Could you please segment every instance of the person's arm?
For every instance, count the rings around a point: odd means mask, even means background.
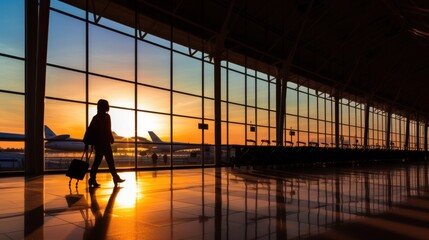
[[[108,116],[107,120],[108,118],[107,124],[107,128],[109,132],[108,137],[109,135],[110,140],[109,138],[111,144],[115,143],[114,142],[114,138],[112,133],[111,124],[111,120],[110,115],[106,115]]]

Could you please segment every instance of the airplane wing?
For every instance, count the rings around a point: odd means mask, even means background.
[[[25,140],[25,135],[23,134],[7,133],[1,132],[0,135],[0,140],[7,141],[21,141]]]

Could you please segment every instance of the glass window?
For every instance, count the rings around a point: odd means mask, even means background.
[[[82,139],[84,134],[86,121],[86,108],[85,104],[62,101],[56,100],[46,99],[45,110],[45,117],[44,121],[45,125],[49,127],[54,133],[59,134],[65,134],[70,135],[71,138]],[[90,117],[89,121],[92,119]]]
[[[229,139],[229,144],[245,144],[245,126],[242,124],[233,124],[231,123],[228,125],[229,129],[229,136],[228,141]]]
[[[227,121],[227,117],[228,113],[227,115],[228,107],[227,109],[228,105],[224,102],[221,102],[221,117],[222,121]]]
[[[311,132],[317,132],[317,129],[318,125],[316,120],[314,120],[310,119],[309,130]]]
[[[204,118],[209,119],[214,119],[214,100],[206,99],[204,99]]]
[[[301,116],[308,116],[308,93],[298,92],[299,96],[299,104],[298,109],[300,117]]]
[[[68,13],[82,18],[85,18],[86,14],[85,11],[78,8],[74,7],[59,0],[51,0],[51,8],[54,8]]]
[[[228,82],[227,75],[227,70],[225,68],[221,68],[221,100],[226,101],[227,97]]]
[[[1,31],[0,42],[0,53],[21,57],[25,56],[25,0],[15,0],[13,1],[0,1],[0,27]]]
[[[86,85],[85,74],[77,72],[66,70],[48,66],[46,70],[46,96],[51,97],[67,99],[79,101],[85,101],[86,95],[84,90]]]
[[[25,98],[23,95],[12,94],[4,93],[0,92],[0,102],[8,104],[0,104],[0,132],[6,132],[13,133],[24,134],[24,129],[25,121],[24,123],[25,116],[24,112]]]
[[[247,123],[250,124],[256,124],[255,112],[255,108],[248,107],[247,110]]]
[[[229,71],[229,76],[228,80],[229,86],[228,98],[230,102],[238,103],[243,104],[245,103],[245,79],[243,74],[232,71]]]
[[[276,87],[274,83],[270,83],[269,88],[270,86],[269,92],[270,90],[270,109],[272,110],[276,110]]]
[[[340,112],[341,110],[340,120],[342,124],[349,124],[349,107],[346,105],[344,105],[340,104],[340,109],[341,107]]]
[[[207,97],[214,98],[214,65],[210,63],[205,62],[204,65],[204,96]]]
[[[330,100],[326,100],[326,120],[328,121],[332,121],[334,118],[334,114],[332,110],[333,102]]]
[[[271,127],[275,127],[276,125],[276,115],[275,111],[270,111],[270,125]]]
[[[256,105],[255,88],[255,78],[252,76],[247,76],[246,80],[247,82],[247,105],[251,106],[255,106]]]
[[[24,159],[24,149],[25,143],[24,134],[24,114],[23,110],[24,106],[24,97],[17,95],[0,93],[0,100],[3,101],[6,99],[10,102],[10,106],[0,106],[0,114],[2,114],[2,118],[0,120],[0,131],[5,133],[16,134],[16,140],[10,141],[0,140],[0,150],[2,157],[2,161],[0,161],[0,171],[17,170],[23,170],[25,164]],[[13,107],[18,107],[14,110]],[[8,110],[13,109],[12,112]]]
[[[234,104],[229,104],[229,121],[235,122],[239,122],[244,123],[245,110],[244,106],[242,106]]]
[[[202,142],[202,135],[201,130],[198,129],[198,124],[202,122],[201,121],[200,119],[189,118],[183,117],[173,117],[173,145],[175,141],[176,142],[191,143],[196,143],[201,144]],[[194,134],[189,134],[192,133]]]
[[[295,90],[288,88],[287,87],[286,96],[286,113],[287,113],[295,115],[297,114],[297,93]]]
[[[131,110],[118,109],[118,108],[111,107],[109,113],[111,117],[112,127],[112,131],[116,133],[117,135],[125,137],[131,137],[135,136],[135,111]]]
[[[299,130],[302,131],[308,131],[308,118],[299,117],[299,123],[298,121],[299,126]]]
[[[208,125],[208,129],[206,130],[204,130],[204,143],[207,144],[214,144],[214,121],[209,121],[205,120],[204,123]]]
[[[233,72],[237,72],[244,73],[245,71],[245,67],[240,65],[234,64],[236,63],[228,62],[228,65],[229,69],[236,70]]]
[[[298,129],[297,118],[298,117],[294,116],[288,114],[287,116],[286,114],[286,129],[290,130],[291,129],[296,130]]]
[[[266,110],[257,109],[257,123],[258,125],[269,126],[268,115],[269,117],[269,112]]]
[[[137,115],[138,126],[137,127],[137,135],[145,138],[150,140],[150,135],[149,137],[148,131],[153,131],[162,141],[166,142],[170,142],[170,116],[162,114],[157,114],[142,112],[138,112]]]
[[[24,93],[25,89],[25,82],[24,78],[25,72],[25,63],[24,61],[0,56],[0,89],[4,90],[20,92]]]
[[[262,144],[262,141],[260,140],[269,140],[269,128],[267,127],[263,127],[259,126],[257,129],[257,137],[259,141],[260,142],[256,144]],[[265,142],[263,145],[267,145]]]
[[[263,108],[268,109],[269,97],[268,90],[268,82],[259,80],[257,82],[257,107],[259,108]]]
[[[163,46],[167,48],[170,48],[171,42],[169,40],[163,39],[159,37],[149,34],[148,33],[145,37],[145,41],[146,40],[150,42],[152,42],[158,45]]]
[[[149,87],[142,86],[138,86],[137,92],[138,98],[138,109],[140,110],[144,110],[165,113],[170,113],[170,91]]]
[[[196,97],[188,95],[176,93],[174,93],[173,96],[173,114],[180,115],[199,117],[201,118],[202,114],[202,101],[201,97]]]
[[[120,32],[126,33],[126,34],[134,36],[135,32],[134,28],[124,25],[114,21],[108,19],[104,17],[101,17],[99,22],[98,23],[98,24],[103,25],[112,29],[114,29]],[[116,11],[116,9],[115,9],[109,5],[109,7],[107,7],[111,9],[106,9],[106,11]],[[130,26],[134,26],[134,21],[130,23],[131,24],[133,24]],[[90,17],[90,20],[92,20],[95,18]],[[129,16],[131,17],[135,17],[133,12],[133,16]],[[135,20],[133,19],[135,18],[130,18],[132,19]]]
[[[141,83],[170,89],[170,51],[151,44],[145,42],[139,41],[138,44],[138,82]]]
[[[135,80],[134,73],[134,39],[112,31],[91,24],[89,30],[89,71],[95,73],[128,80]]]
[[[321,97],[320,96],[318,103],[318,113],[319,111],[318,118],[321,120],[325,120],[325,99]],[[324,96],[323,94],[322,96]]]
[[[201,79],[202,73],[202,65],[200,60],[177,53],[174,53],[173,58],[173,89],[179,91],[190,93],[197,95],[202,95],[202,83]]]
[[[81,70],[85,70],[86,66],[86,49],[85,36],[86,32],[85,27],[85,22],[77,20],[71,17],[52,11],[51,11],[49,27],[49,33],[47,62],[53,64]],[[67,25],[67,31],[63,28]]]
[[[113,106],[129,108],[134,108],[134,88],[135,84],[95,76],[89,76],[89,101],[95,103],[100,99],[105,99],[109,102],[110,106]]]
[[[319,131],[317,132],[321,133],[325,133],[326,129],[325,131],[325,126],[326,122],[324,121],[318,121],[318,123]]]
[[[318,108],[317,110],[318,105],[317,102],[317,98],[314,96],[310,95],[309,98],[310,102],[309,103],[309,114],[310,118],[312,118],[316,119],[318,114],[317,115],[318,111]]]

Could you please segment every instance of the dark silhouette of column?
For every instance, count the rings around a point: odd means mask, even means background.
[[[26,42],[25,85],[25,90],[26,94],[25,99],[25,169],[27,176],[38,176],[43,174],[44,170],[44,105],[46,74],[47,49],[49,22],[49,14],[50,0],[40,0],[39,5],[37,1],[25,1],[26,15]]]
[[[43,176],[39,176],[35,177],[25,177],[24,203],[24,207],[25,211],[24,216],[24,233],[25,239],[44,239],[44,233],[43,229],[44,221],[44,180]]]
[[[416,142],[416,150],[420,150],[420,128],[419,119],[417,116],[416,125],[416,140],[415,138]]]
[[[277,178],[276,183],[276,235],[276,239],[287,239],[286,215],[286,203],[285,194],[283,186],[284,186],[283,181]]]
[[[214,66],[214,97],[215,107],[214,111],[215,115],[214,119],[215,131],[215,154],[214,161],[215,165],[219,165],[221,161],[221,64],[222,54],[224,50],[224,43],[227,35],[229,31],[228,28],[229,28],[230,20],[233,10],[235,4],[235,0],[229,1],[228,11],[224,17],[224,21],[222,26],[217,35],[213,54]]]
[[[424,151],[427,152],[428,150],[428,125],[429,124],[425,123],[424,128]]]
[[[370,194],[369,179],[369,175],[366,171],[364,174],[364,178],[365,196],[365,204],[366,214],[368,217],[371,213],[370,204]]]
[[[336,220],[335,222],[338,227],[341,223],[341,191],[340,184],[341,184],[339,175],[336,172],[335,177],[335,185],[336,189],[335,193],[336,199],[335,204]]]
[[[337,92],[334,97],[335,99],[335,124],[335,147],[338,148],[340,147],[339,126],[339,95]]]
[[[222,169],[218,168],[216,168],[215,173],[215,239],[217,240],[222,239],[222,175],[221,173]]]
[[[368,148],[369,142],[368,144],[369,136],[369,116],[370,112],[369,110],[370,106],[370,102],[368,101],[365,106],[364,119],[365,124],[364,125],[364,148]]]
[[[410,119],[408,115],[406,122],[405,137],[405,142],[404,146],[405,150],[408,150],[410,146],[409,146],[410,130]]]
[[[392,175],[390,170],[388,170],[387,175],[387,194],[388,200],[387,198],[388,206],[391,207],[392,207],[392,187],[393,189],[392,182]]]
[[[387,149],[390,149],[391,147],[391,143],[390,145],[391,140],[390,135],[391,137],[391,116],[392,114],[390,109],[387,113],[387,117],[386,132],[385,131],[386,136],[385,138],[386,140],[385,145]]]

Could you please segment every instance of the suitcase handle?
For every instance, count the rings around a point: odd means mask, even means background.
[[[93,147],[91,147],[91,151],[87,159],[86,160],[87,163],[88,161],[91,157],[93,151]],[[85,148],[81,157],[81,161],[83,161],[83,158],[88,149],[86,148]]]

